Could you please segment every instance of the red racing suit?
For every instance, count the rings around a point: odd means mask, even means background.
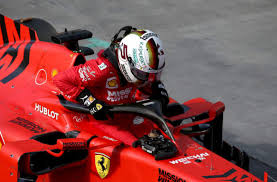
[[[89,89],[93,96],[97,99],[105,102],[106,104],[113,105],[130,103],[146,98],[151,95],[151,85],[147,85],[140,90],[133,84],[126,82],[125,86],[121,86],[120,78],[118,74],[118,71],[112,63],[106,58],[103,55],[104,50],[101,50],[98,54],[98,58],[88,61],[84,64],[72,67],[60,73],[54,77],[53,81],[66,99],[76,102],[77,97],[85,88]],[[109,133],[114,137],[130,145],[138,138],[150,132],[153,124],[144,121],[144,125],[136,124],[136,117],[132,114],[124,115],[124,121],[120,114],[115,114],[113,119],[104,121],[91,120],[94,126]],[[112,123],[117,122],[116,126]]]
[[[76,98],[84,88],[89,89],[94,97],[99,100],[104,101],[106,104],[113,105],[131,103],[136,101],[136,95],[145,95],[140,92],[134,84],[128,83],[123,86],[120,85],[120,79],[118,75],[118,72],[111,62],[101,54],[105,51],[101,50],[98,54],[98,58],[88,61],[84,64],[79,65],[71,68],[60,73],[54,77],[53,82],[58,88],[61,92],[63,96],[72,101],[76,101]]]

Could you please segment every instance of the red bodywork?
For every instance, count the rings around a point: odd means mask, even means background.
[[[168,125],[174,136],[178,150],[178,154],[170,159],[157,160],[151,155],[140,148],[134,148],[128,144],[149,132],[155,126],[146,119],[142,124],[134,126],[123,113],[117,120],[112,122],[95,120],[92,116],[66,109],[61,103],[57,95],[58,91],[52,83],[52,79],[57,73],[73,66],[77,58],[84,57],[79,53],[74,53],[62,45],[39,41],[35,31],[31,30],[23,25],[14,22],[8,18],[1,15],[0,42],[0,83],[1,87],[0,102],[0,112],[1,116],[0,127],[0,181],[18,181],[19,177],[37,176],[37,182],[55,182],[62,181],[71,182],[80,181],[84,182],[105,181],[164,181],[175,182],[222,181],[226,180],[260,182],[261,180],[218,155],[205,148],[193,140],[191,136],[180,133],[181,129],[186,126],[173,127],[169,122]],[[210,114],[208,119],[195,124],[208,123],[224,111],[224,105],[220,102],[213,104],[201,98],[197,98],[184,103],[190,110],[176,116],[166,118],[172,121],[193,117],[205,112]],[[28,166],[32,161],[30,156],[43,153],[39,159],[39,163],[50,161],[47,155],[52,159],[60,160],[68,149],[77,151],[73,161],[66,163],[61,162],[47,171],[35,171]],[[59,135],[72,132],[77,131],[76,137],[58,137],[57,143],[48,144],[42,140],[35,140],[36,136],[42,136],[53,133]],[[104,167],[97,170],[97,166]],[[187,127],[193,124],[186,124]],[[172,98],[170,102],[175,102]],[[55,151],[52,149],[60,149]]]

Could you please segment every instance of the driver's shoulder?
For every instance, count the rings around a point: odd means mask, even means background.
[[[88,68],[94,72],[98,75],[103,75],[101,76],[108,75],[109,75],[110,72],[114,72],[114,70],[113,66],[106,58],[102,57],[97,57],[96,59],[92,59],[87,61],[85,64],[81,65],[81,67],[86,68]]]

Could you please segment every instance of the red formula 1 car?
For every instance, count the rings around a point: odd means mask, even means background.
[[[44,20],[38,19],[13,20],[0,14],[0,83],[1,87],[0,102],[0,182],[64,182],[129,181],[190,182],[210,181],[259,182],[262,181],[248,172],[249,159],[246,153],[222,140],[222,130],[224,106],[222,102],[212,103],[200,98],[194,99],[181,104],[171,99],[170,103],[166,112],[161,114],[159,101],[145,100],[135,104],[114,106],[109,110],[115,114],[116,121],[99,121],[94,119],[83,106],[68,101],[63,98],[52,83],[52,78],[58,73],[68,68],[85,62],[84,56],[92,54],[94,50],[79,46],[78,40],[89,38],[93,35],[90,31],[82,30],[67,31],[57,34],[54,28]],[[127,119],[129,115],[136,115],[134,120]],[[52,34],[52,43],[50,39]]]

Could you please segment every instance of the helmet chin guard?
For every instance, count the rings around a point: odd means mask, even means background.
[[[120,42],[117,49],[117,56],[119,63],[119,67],[122,73],[128,82],[133,83],[143,82],[147,81],[154,82],[160,75],[161,72],[165,65],[165,59],[164,52],[161,40],[158,37],[158,35],[151,31],[147,30],[135,30],[124,37]],[[159,75],[158,77],[155,75]]]

